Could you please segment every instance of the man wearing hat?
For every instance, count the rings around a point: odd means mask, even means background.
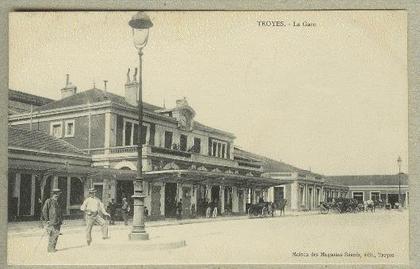
[[[61,192],[59,189],[53,189],[51,192],[51,197],[46,200],[43,206],[42,212],[43,220],[47,222],[46,229],[49,236],[47,252],[55,252],[58,239],[60,234],[60,230],[62,223],[62,210],[58,201],[58,198]]]
[[[108,238],[108,227],[106,221],[98,214],[100,213],[106,216],[110,216],[106,211],[103,204],[99,198],[95,197],[96,190],[93,188],[89,188],[89,197],[85,199],[80,209],[85,212],[86,216],[86,222],[87,226],[86,231],[86,236],[87,244],[90,245],[92,241],[91,232],[92,228],[95,223],[101,226],[103,240]]]

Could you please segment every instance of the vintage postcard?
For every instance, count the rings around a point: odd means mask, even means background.
[[[13,12],[9,14],[8,163],[8,207],[7,258],[9,265],[59,265],[270,264],[409,265],[409,210],[407,45],[407,12],[395,10],[350,11],[283,11],[81,12]]]

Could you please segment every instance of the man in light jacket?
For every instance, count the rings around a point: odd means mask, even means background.
[[[86,236],[87,244],[90,245],[92,241],[91,232],[92,228],[95,223],[101,226],[103,240],[108,238],[108,229],[107,222],[98,214],[100,213],[106,216],[110,216],[106,211],[103,204],[99,198],[95,197],[96,190],[92,187],[89,191],[89,197],[85,199],[80,209],[85,212],[86,216],[86,222],[87,226],[86,231]]]

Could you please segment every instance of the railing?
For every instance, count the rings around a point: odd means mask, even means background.
[[[137,145],[133,146],[129,146],[115,147],[110,148],[110,153],[122,153],[133,152],[137,152]]]
[[[187,158],[191,158],[191,153],[183,151],[170,149],[166,148],[157,147],[155,146],[151,146],[151,153],[167,154],[170,155],[182,157]]]
[[[221,158],[190,152],[148,145],[143,145],[142,152],[143,156],[153,155],[159,157],[168,157],[170,156],[174,159],[184,160],[187,159],[192,162],[236,168],[245,168],[255,170],[261,170],[261,166],[257,163],[249,163],[241,161]],[[105,148],[85,149],[84,151],[93,155],[120,154],[127,154],[131,155],[137,152],[137,146],[136,145],[132,146],[119,146],[117,147]]]
[[[261,164],[254,164],[252,163],[239,161],[238,163],[239,165],[240,166],[248,167],[253,168],[257,168],[255,169],[261,168]]]

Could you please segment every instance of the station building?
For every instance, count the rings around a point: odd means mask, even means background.
[[[61,188],[66,187],[66,195],[65,212],[69,215],[76,214],[81,200],[72,197],[72,193],[80,193],[83,185],[83,197],[87,188],[92,186],[98,190],[97,194],[105,204],[112,198],[119,204],[123,197],[132,197],[137,158],[137,144],[142,143],[145,203],[152,218],[174,217],[176,213],[176,204],[182,197],[183,213],[186,217],[203,214],[205,201],[216,204],[221,214],[245,214],[247,203],[254,203],[267,194],[267,189],[272,186],[286,183],[290,181],[263,177],[263,168],[260,160],[248,157],[242,150],[235,152],[234,141],[235,137],[232,133],[204,125],[194,119],[196,113],[185,98],[177,101],[175,106],[170,109],[143,103],[144,122],[142,128],[138,127],[138,118],[137,95],[138,83],[135,78],[127,77],[124,97],[96,88],[81,92],[67,79],[65,87],[61,89],[62,98],[33,108],[28,112],[9,114],[10,132],[19,132],[30,137],[34,133],[38,134],[33,140],[44,139],[45,143],[50,139],[71,145],[74,152],[67,152],[84,159],[84,163],[74,163],[67,160],[68,156],[56,157],[58,153],[62,153],[58,147],[48,152],[57,166],[51,182]],[[37,172],[36,168],[26,175],[31,180],[22,180],[23,171],[18,171],[24,165],[15,167],[14,174],[8,176],[10,184],[15,184],[15,195],[8,193],[12,197],[16,197],[20,209],[27,201],[23,203],[24,196],[17,186],[31,185],[26,192],[32,192],[29,215],[27,209],[17,212],[18,216],[34,216],[38,192],[43,188],[37,182],[36,178],[41,177],[46,167]],[[82,171],[79,175],[80,184],[73,178],[77,171]],[[141,141],[138,141],[138,132],[141,132]],[[41,132],[50,138],[38,136]],[[33,150],[42,152],[42,146]],[[9,152],[15,142],[9,145]],[[10,160],[9,169],[13,167]]]
[[[62,206],[67,217],[77,217],[81,214],[79,208],[90,187],[97,189],[97,195],[106,204],[113,198],[120,204],[123,197],[129,198],[133,194],[137,165],[137,144],[142,142],[142,156],[145,202],[152,220],[176,216],[176,204],[181,198],[184,217],[205,215],[205,202],[216,204],[221,215],[246,214],[248,205],[257,203],[261,199],[277,203],[283,199],[287,199],[286,210],[318,210],[320,202],[339,197],[351,197],[364,200],[378,195],[390,203],[395,203],[396,187],[395,176],[379,176],[359,177],[355,176],[329,177],[240,149],[234,142],[236,137],[232,133],[205,125],[195,120],[196,113],[185,98],[178,100],[173,108],[161,107],[143,103],[143,126],[139,128],[138,123],[137,80],[128,76],[123,97],[95,87],[79,93],[67,76],[65,87],[61,89],[61,100],[53,100],[9,89],[9,219],[31,219],[39,217],[41,203],[49,196],[51,188],[57,187],[63,190]],[[404,206],[408,204],[407,176],[402,174],[403,182],[401,186],[404,199]],[[141,132],[141,141],[138,141],[138,132]]]

